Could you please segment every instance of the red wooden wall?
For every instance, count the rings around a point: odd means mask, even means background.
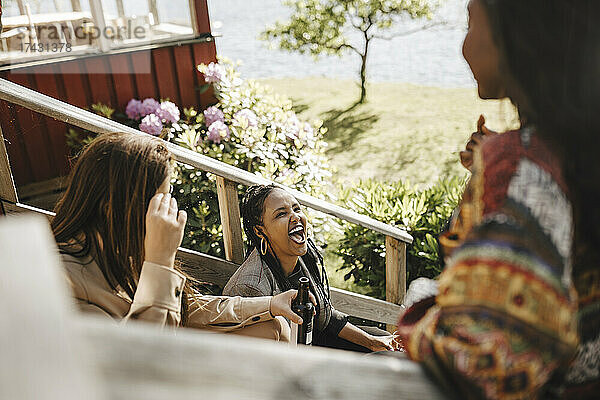
[[[216,61],[216,51],[214,41],[204,43],[197,43],[117,54],[90,57],[16,70],[0,72],[0,77],[25,86],[82,108],[89,108],[92,104],[100,102],[122,111],[131,98],[169,98],[182,108],[192,106],[203,108],[215,101],[210,91],[200,94],[197,88],[203,84],[201,75],[196,71],[196,65]],[[68,174],[70,167],[65,135],[70,127],[63,123],[0,100],[0,125],[3,132],[15,182],[19,186]],[[206,0],[196,0],[197,25],[200,33],[210,33],[210,28]],[[141,68],[147,70],[148,56],[151,64],[149,73],[137,73]],[[105,73],[89,73],[88,71],[105,71]]]

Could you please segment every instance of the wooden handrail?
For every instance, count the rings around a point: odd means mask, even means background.
[[[401,241],[410,244],[413,239],[405,230],[389,225],[298,191],[273,182],[267,179],[168,142],[164,142],[178,161],[191,166],[214,174],[235,182],[248,186],[256,184],[275,184],[286,189],[302,204],[308,207],[373,230]],[[42,114],[81,128],[97,133],[104,133],[120,131],[144,134],[140,131],[82,109],[14,83],[4,79],[0,79],[0,99],[14,103]]]

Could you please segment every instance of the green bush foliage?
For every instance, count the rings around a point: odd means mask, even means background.
[[[370,180],[362,181],[354,186],[341,189],[340,200],[342,205],[357,212],[371,217],[377,220],[404,228],[413,236],[415,242],[407,248],[407,283],[419,277],[435,278],[441,271],[442,266],[436,237],[441,233],[461,198],[465,183],[465,178],[448,178],[427,188],[420,190],[402,182],[392,183]],[[339,269],[345,272],[344,280],[353,278],[356,285],[367,288],[367,294],[385,300],[385,239],[384,235],[354,224],[343,223],[344,234],[335,253],[343,259],[343,264]]]

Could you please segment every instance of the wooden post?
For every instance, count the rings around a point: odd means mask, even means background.
[[[240,265],[244,260],[244,248],[240,215],[239,204],[237,189],[237,184],[224,178],[217,176],[217,191],[223,234],[226,259]]]
[[[406,292],[406,244],[390,236],[386,236],[386,301],[391,303],[400,304],[403,302]],[[393,332],[396,326],[388,325],[388,330]]]
[[[158,11],[157,4],[156,0],[148,0],[148,4],[149,12],[152,13],[154,22],[150,25],[156,25],[160,23],[160,17]]]
[[[0,126],[0,215],[3,215],[7,212],[5,212],[2,200],[5,200],[14,203],[18,203],[18,197],[14,183],[10,166],[10,164],[1,128]]]
[[[81,12],[82,10],[81,3],[80,5],[80,0],[71,0],[72,10],[74,12]]]
[[[118,15],[120,18],[124,18],[125,16],[125,14],[123,0],[116,0],[117,10]]]

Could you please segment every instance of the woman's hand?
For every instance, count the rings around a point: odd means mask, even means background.
[[[370,335],[370,342],[368,347],[371,351],[375,352],[380,351],[392,351],[396,350],[395,339],[396,339],[394,335],[378,336]]]
[[[462,165],[467,169],[472,172],[471,169],[473,162],[473,152],[474,148],[482,143],[486,137],[491,136],[497,135],[498,133],[489,129],[485,125],[485,117],[482,115],[480,115],[477,125],[477,132],[473,133],[469,141],[466,146],[466,150],[460,152],[460,157]]]
[[[146,216],[146,232],[144,242],[145,261],[147,261],[166,266],[173,266],[177,249],[182,241],[187,215],[185,211],[178,211],[177,202],[170,194],[158,193],[150,200],[150,202]]]
[[[297,294],[297,290],[289,290],[279,294],[272,297],[270,304],[270,312],[272,316],[282,316],[297,324],[302,324],[303,322],[301,317],[297,314],[292,311],[291,307],[292,301],[296,298]],[[316,308],[316,300],[312,293],[309,292],[309,298],[310,300]]]

